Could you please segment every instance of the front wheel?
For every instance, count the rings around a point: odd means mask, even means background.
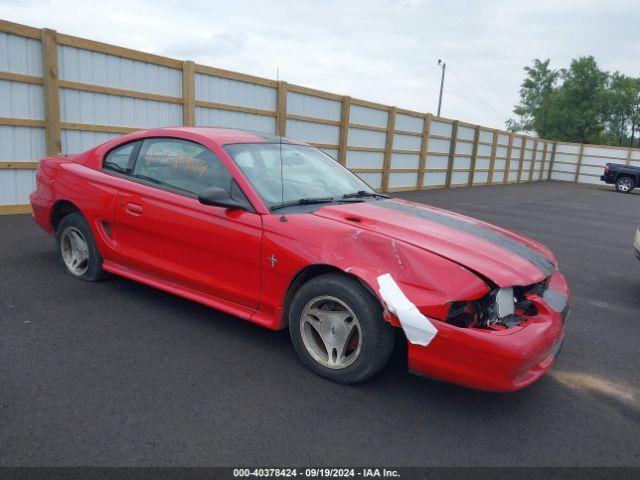
[[[394,330],[382,317],[382,308],[376,299],[355,279],[340,274],[326,274],[315,278],[303,285],[294,297],[289,314],[289,323],[290,333],[295,350],[305,365],[319,375],[335,382],[346,384],[356,383],[368,379],[385,366],[392,352],[394,344]]]
[[[633,179],[629,177],[621,177],[615,182],[615,187],[618,192],[625,193],[630,193],[635,187],[635,183]]]

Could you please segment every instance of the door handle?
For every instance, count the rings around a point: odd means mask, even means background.
[[[125,208],[128,213],[139,216],[140,215],[141,215],[143,211],[143,207],[140,205],[133,203],[127,203]]]

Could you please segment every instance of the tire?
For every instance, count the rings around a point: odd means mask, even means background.
[[[102,269],[103,260],[97,249],[94,238],[88,223],[80,213],[71,213],[62,219],[56,231],[57,253],[60,264],[67,274],[79,279],[93,282],[102,280],[107,277],[107,273]]]
[[[351,384],[364,381],[374,375],[386,365],[394,348],[395,336],[394,328],[382,319],[382,305],[358,281],[345,275],[331,273],[316,277],[303,285],[294,296],[289,312],[289,330],[296,353],[307,367],[317,374],[334,382],[345,384]]]
[[[626,176],[621,176],[616,180],[615,187],[618,192],[623,193],[629,193],[636,187],[635,181],[633,178]]]

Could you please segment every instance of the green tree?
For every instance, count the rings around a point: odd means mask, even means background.
[[[550,105],[548,138],[556,140],[561,140],[580,143],[598,143],[603,140],[606,120],[607,102],[608,73],[599,69],[595,60],[591,55],[572,60],[570,68],[561,70],[562,85],[558,89]]]
[[[545,136],[549,127],[551,99],[556,90],[556,85],[560,72],[549,68],[550,59],[543,60],[535,59],[532,66],[525,67],[526,77],[521,85],[520,94],[521,100],[519,104],[515,106],[514,111],[518,119],[508,119],[507,128],[512,131],[520,130],[537,132],[541,136]]]
[[[637,79],[616,72],[610,77],[607,95],[607,119],[606,132],[608,136],[609,143],[621,146],[627,144],[634,130],[634,114],[637,107],[640,83]]]

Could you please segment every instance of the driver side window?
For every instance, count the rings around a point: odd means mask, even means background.
[[[215,154],[208,149],[200,145],[189,141],[177,139],[159,138],[161,139],[146,139],[142,145],[133,173],[133,177],[160,187],[198,195],[207,187],[215,186],[230,192],[232,185],[232,177]]]

